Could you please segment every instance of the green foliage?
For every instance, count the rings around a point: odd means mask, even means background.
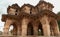
[[[60,16],[60,11],[56,14]]]
[[[58,22],[59,29],[60,31],[60,19]]]
[[[59,29],[60,31],[60,20],[56,21],[58,22]],[[60,11],[56,14],[59,16],[60,16]]]

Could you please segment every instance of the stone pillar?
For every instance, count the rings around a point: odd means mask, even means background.
[[[22,22],[22,36],[27,36],[27,30],[28,20],[27,19],[23,19]]]
[[[49,30],[50,26],[45,24],[44,26],[44,24],[42,25],[43,29],[44,36],[50,36],[50,28]]]
[[[13,29],[13,35],[17,35],[17,28],[15,26]]]
[[[44,36],[50,36],[50,27],[49,23],[48,18],[47,16],[44,16],[41,20],[43,32]]]
[[[7,19],[4,26],[4,30],[3,35],[9,35],[9,28],[12,23],[12,20]]]
[[[54,23],[54,30],[53,31],[55,36],[58,36],[59,34],[59,28],[56,20]]]
[[[17,35],[20,36],[21,36],[22,32],[21,21],[16,24],[17,26]]]
[[[19,35],[21,35],[21,31],[20,30],[21,26],[19,25],[18,24],[17,31],[17,35],[21,36]]]
[[[18,20],[16,24],[17,26],[17,35],[20,36],[21,36],[21,32],[22,34],[21,29],[21,21],[18,22]]]
[[[20,35],[22,35],[22,26],[20,26]]]
[[[53,36],[54,36],[53,29],[52,27],[54,26],[50,26],[50,35]]]
[[[34,31],[34,36],[38,36],[38,25],[36,24],[33,25],[33,31],[34,29],[33,33]]]

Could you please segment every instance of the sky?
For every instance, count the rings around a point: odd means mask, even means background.
[[[4,25],[5,22],[2,22],[1,20],[2,14],[7,14],[7,10],[8,6],[16,3],[21,7],[23,4],[30,4],[34,6],[36,6],[39,2],[41,0],[0,0],[0,31],[3,31]],[[58,11],[59,13],[60,9],[60,0],[44,0],[44,1],[52,3],[54,6],[53,12],[57,14]],[[12,29],[12,26],[9,28]]]

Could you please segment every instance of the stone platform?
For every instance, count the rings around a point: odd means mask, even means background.
[[[4,35],[0,35],[0,37],[60,37],[60,36],[18,36],[8,35],[6,36],[7,35],[2,36]]]

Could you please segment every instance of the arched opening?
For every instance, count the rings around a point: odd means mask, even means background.
[[[11,25],[9,29],[9,34],[12,35],[13,25]]]
[[[33,35],[33,27],[32,23],[29,23],[28,26],[27,31],[27,35]]]
[[[43,24],[39,23],[38,28],[38,34],[39,36],[43,36],[43,32],[42,25]]]
[[[10,35],[17,35],[17,28],[16,24],[11,24],[9,30]]]

